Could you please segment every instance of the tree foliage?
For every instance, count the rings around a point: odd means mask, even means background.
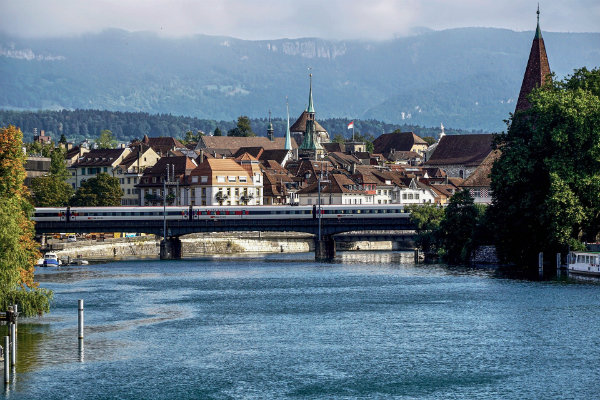
[[[437,205],[426,203],[428,204],[417,204],[408,206],[407,209],[410,213],[411,217],[411,222],[415,223],[417,236],[415,241],[417,246],[427,253],[437,253],[440,247],[439,238],[439,229],[440,223],[444,215],[444,209]]]
[[[491,176],[494,199],[491,211],[491,220],[495,227],[498,252],[503,260],[524,265],[534,264],[538,252],[545,251],[554,253],[581,246],[581,241],[595,241],[599,239],[600,229],[600,69],[589,70],[582,68],[561,82],[553,82],[533,92],[529,97],[531,108],[512,116],[508,122],[508,132],[497,137],[497,145],[502,151],[502,155],[493,167]]]
[[[89,179],[82,183],[80,187],[71,199],[70,204],[74,206],[120,206],[122,193],[118,179],[110,176],[105,173],[100,173],[95,177]]]
[[[0,129],[0,309],[5,310],[9,304],[20,303],[20,310],[27,316],[38,315],[48,311],[52,296],[52,292],[39,288],[34,279],[34,267],[39,255],[36,244],[33,239],[34,235],[34,224],[28,217],[33,208],[27,199],[27,190],[23,184],[25,176],[24,162],[25,156],[22,150],[22,132],[13,126]]]
[[[468,263],[475,246],[475,233],[481,216],[480,209],[475,206],[473,199],[466,189],[456,193],[452,196],[448,205],[444,211],[444,215],[439,225],[439,233],[440,243],[444,250],[444,257],[446,261],[452,264],[461,264]]]
[[[256,136],[252,129],[250,119],[246,116],[241,116],[237,118],[237,123],[236,127],[228,131],[228,136],[248,137],[252,137]]]
[[[96,142],[96,146],[97,145],[99,149],[115,149],[118,143],[112,132],[109,130],[105,129],[100,132],[100,133],[99,137]]]

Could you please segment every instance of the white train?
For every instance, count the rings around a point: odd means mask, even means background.
[[[166,220],[191,220],[248,219],[308,219],[317,217],[317,206],[213,206],[209,207],[193,206],[166,206]],[[122,207],[75,207],[53,208],[36,208],[32,220],[37,221],[67,221],[110,220],[162,220],[165,216],[165,209],[161,207],[146,207],[124,206]],[[323,205],[321,209],[322,218],[395,218],[408,216],[402,205]]]

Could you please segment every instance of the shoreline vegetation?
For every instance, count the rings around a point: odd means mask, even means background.
[[[20,313],[26,316],[42,315],[50,310],[50,302],[53,296],[52,291],[41,288],[34,278],[35,263],[39,256],[37,244],[34,240],[34,225],[28,216],[32,209],[29,199],[29,190],[24,186],[25,172],[24,165],[25,155],[22,149],[22,132],[13,126],[0,129],[0,310],[7,310],[9,305],[18,304]]]

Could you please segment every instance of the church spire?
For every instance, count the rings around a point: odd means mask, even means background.
[[[274,130],[271,119],[271,110],[269,110],[269,120],[267,130],[267,137],[268,137],[270,141],[274,141]]]
[[[309,101],[307,111],[309,113],[315,113],[313,104],[312,91],[312,73],[310,73],[309,76],[310,81],[309,88]],[[311,69],[310,67],[309,70]]]
[[[539,25],[539,6],[538,4],[537,17],[537,23],[536,32],[532,44],[528,61],[523,80],[516,107],[515,112],[526,110],[531,107],[527,97],[534,89],[541,86],[550,80],[550,68],[544,42]]]
[[[289,105],[288,100],[286,95],[286,99],[287,119],[287,127],[286,132],[284,149],[287,150],[291,150],[291,138],[290,129],[289,110]]]

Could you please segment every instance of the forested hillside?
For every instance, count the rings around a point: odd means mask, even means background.
[[[102,130],[109,129],[120,142],[127,142],[135,138],[142,138],[144,134],[151,136],[168,136],[183,138],[188,131],[195,133],[200,130],[210,135],[218,127],[225,136],[228,130],[235,127],[237,121],[218,121],[166,114],[151,114],[140,112],[117,112],[93,110],[21,112],[0,110],[0,126],[15,125],[23,130],[26,142],[32,140],[34,129],[43,130],[57,142],[63,134],[70,141],[76,142],[97,138]],[[355,132],[376,136],[399,129],[403,131],[413,131],[419,135],[437,137],[440,131],[438,127],[428,128],[411,125],[390,124],[374,120],[355,120]],[[329,131],[332,138],[336,134],[341,134],[349,138],[353,131],[347,129],[348,119],[325,119],[318,122]],[[252,130],[259,136],[266,136],[268,119],[251,119]],[[286,128],[287,121],[279,118],[273,121],[276,136],[284,136]],[[461,130],[447,128],[445,133],[474,133]]]
[[[285,117],[287,95],[292,116],[297,117],[308,104],[308,67],[312,67],[314,103],[318,118],[375,119],[392,123],[437,126],[441,123],[458,128],[497,131],[504,128],[503,122],[514,109],[534,33],[485,28],[462,28],[430,32],[384,41],[335,41],[310,38],[254,41],[200,35],[178,39],[161,37],[150,33],[114,30],[74,37],[38,39],[25,39],[0,34],[0,109],[26,110],[95,109],[187,115],[198,118],[231,121],[244,114],[252,118],[266,118],[270,109],[275,117]],[[552,71],[561,77],[582,66],[590,68],[600,65],[600,33],[557,33],[543,32]],[[123,125],[123,133],[136,135],[149,128]],[[168,124],[160,130],[172,129]]]

